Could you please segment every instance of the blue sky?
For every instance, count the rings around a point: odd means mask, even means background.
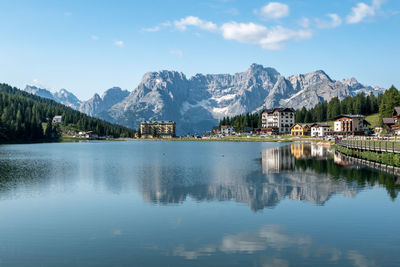
[[[137,86],[145,72],[164,69],[182,71],[189,77],[197,73],[232,73],[245,71],[252,62],[275,68],[284,76],[322,69],[334,79],[340,80],[347,77],[355,77],[364,84],[388,87],[393,84],[400,88],[400,0],[340,0],[332,1],[310,0],[262,1],[221,0],[197,1],[186,0],[176,1],[155,0],[149,1],[44,1],[0,0],[0,81],[22,88],[27,84],[35,84],[54,90],[66,88],[82,99],[88,99],[96,92],[101,93],[114,85],[131,90]]]

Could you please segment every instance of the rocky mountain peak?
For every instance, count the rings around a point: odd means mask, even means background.
[[[322,70],[317,70],[317,71],[309,73],[308,73],[304,75],[305,79],[307,79],[311,82],[319,82],[324,81],[335,82]]]
[[[279,76],[280,74],[276,69],[269,67],[264,67],[264,66],[259,64],[253,63],[249,68],[247,71],[248,74],[251,74],[256,75],[262,73],[267,73],[272,76]]]
[[[352,77],[351,78],[343,79],[342,82],[344,84],[351,87],[355,87],[359,88],[361,86],[362,88],[362,85],[355,79],[357,78]]]
[[[127,90],[123,90],[119,87],[113,87],[105,91],[101,97],[103,100],[109,98],[121,97],[121,95],[126,97],[129,93],[129,91]]]
[[[246,71],[233,74],[197,74],[189,79],[181,72],[163,70],[144,74],[140,83],[131,93],[118,87],[109,88],[101,97],[97,94],[87,101],[79,102],[73,101],[73,97],[66,93],[51,94],[49,91],[27,86],[26,91],[50,98],[54,97],[58,101],[73,107],[72,102],[78,105],[77,109],[90,115],[137,129],[142,121],[149,120],[172,120],[176,122],[178,135],[189,133],[202,133],[218,123],[219,119],[225,116],[233,116],[249,112],[255,112],[263,108],[284,107],[291,107],[296,109],[304,107],[311,108],[321,101],[328,101],[335,96],[341,98],[363,92],[367,94],[371,93],[378,94],[384,90],[380,88],[374,88],[360,84],[354,78],[337,81],[331,79],[324,71],[320,70],[304,74],[298,74],[287,77],[282,76],[277,70],[257,64],[252,64]]]
[[[98,93],[95,93],[93,97],[92,98],[92,99],[101,100],[102,99]]]
[[[56,100],[52,93],[49,90],[30,85],[26,85],[26,86],[24,90],[29,93],[45,98],[51,99],[52,100]]]

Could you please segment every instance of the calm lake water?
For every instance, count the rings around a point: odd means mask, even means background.
[[[133,141],[129,142],[107,142],[12,145],[0,146],[0,266],[110,266],[211,266],[216,265],[239,266],[400,266],[400,203],[398,195],[400,188],[399,178],[364,167],[349,165],[341,156],[314,145],[265,143]]]

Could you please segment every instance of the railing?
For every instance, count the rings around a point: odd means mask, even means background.
[[[336,150],[335,155],[340,155],[341,160],[348,162],[353,165],[362,165],[367,166],[371,168],[377,169],[377,170],[386,172],[396,176],[395,184],[400,184],[400,168],[395,166],[388,165],[381,163],[367,160],[347,155],[337,151]]]
[[[364,137],[356,137],[358,138],[352,137],[354,138],[348,138],[341,140],[338,139],[334,142],[338,145],[346,148],[366,151],[383,152],[400,153],[400,142],[397,138],[393,139],[389,139]]]

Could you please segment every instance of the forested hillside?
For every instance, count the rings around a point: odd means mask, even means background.
[[[379,105],[382,100],[383,95],[382,94],[377,97],[372,93],[367,96],[363,93],[362,93],[352,97],[349,96],[340,101],[337,97],[332,98],[329,102],[323,102],[319,103],[312,108],[308,110],[304,107],[301,109],[296,111],[296,122],[305,123],[319,122],[330,121],[335,117],[341,114],[357,114],[368,115],[376,113],[379,111]]]
[[[49,139],[57,139],[60,135],[60,126],[82,131],[95,131],[99,136],[126,137],[133,137],[136,131],[121,126],[109,123],[100,119],[96,119],[51,100],[35,96],[5,84],[0,84],[0,143],[9,142],[31,142]],[[51,120],[55,115],[62,115],[62,121],[61,125],[52,125]],[[43,122],[48,124],[44,131],[42,126]]]
[[[313,108],[307,110],[304,108],[296,112],[296,122],[303,122],[307,123],[312,122],[320,122],[332,120],[336,116],[342,114],[356,114],[369,115],[379,113],[379,124],[382,125],[382,118],[387,117],[392,117],[394,107],[400,106],[400,92],[392,85],[390,89],[386,90],[384,94],[381,94],[376,97],[372,94],[367,96],[362,93],[352,97],[347,97],[340,102],[339,99],[335,98],[328,102],[323,102],[318,104]]]
[[[230,125],[234,127],[235,131],[240,132],[244,130],[244,127],[257,128],[261,128],[261,113],[256,113],[250,114],[252,113],[247,113],[244,115],[240,115],[232,117],[225,117],[219,121],[219,126],[224,125]]]

